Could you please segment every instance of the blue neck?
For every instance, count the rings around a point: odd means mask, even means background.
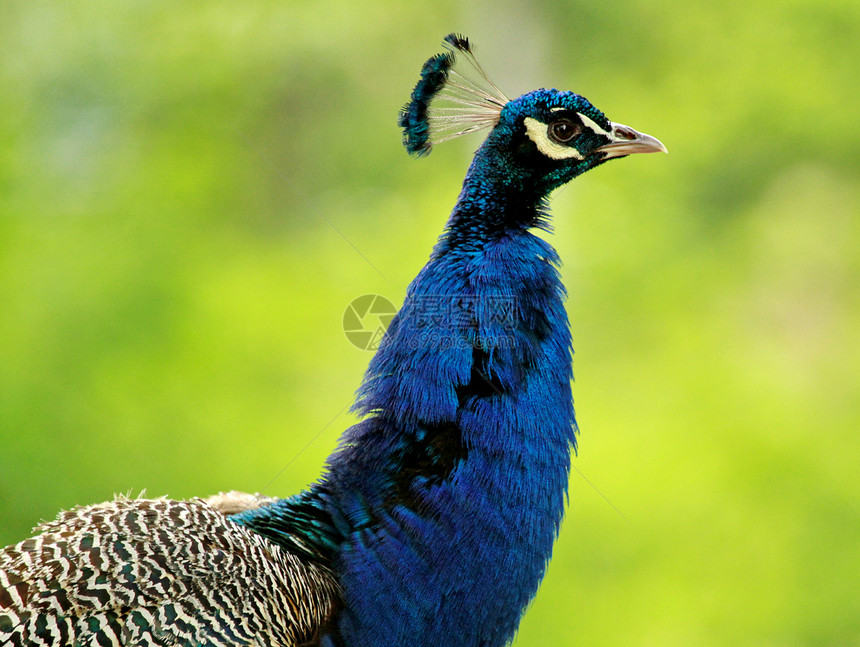
[[[460,199],[430,260],[411,285],[406,300],[369,367],[354,408],[368,417],[345,433],[323,479],[302,495],[238,517],[238,521],[282,542],[316,547],[308,553],[333,564],[343,591],[344,605],[323,645],[502,646],[513,636],[521,615],[542,578],[563,513],[575,426],[570,390],[571,370],[570,338],[554,249],[527,230],[542,223],[541,197],[524,200],[522,187],[509,191],[486,178],[500,176],[483,165],[479,153],[466,178]]]
[[[545,210],[545,197],[550,190],[535,179],[533,175],[518,173],[512,153],[494,146],[492,137],[486,141],[478,152],[469,170],[456,206],[448,222],[434,255],[456,248],[479,248],[502,235],[510,235],[523,232],[533,227],[545,228],[547,224]]]

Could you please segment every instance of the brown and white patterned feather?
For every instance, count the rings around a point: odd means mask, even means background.
[[[19,647],[39,645],[88,647],[136,645],[170,647],[296,646],[313,639],[334,608],[339,594],[334,576],[321,565],[306,562],[233,522],[203,500],[135,499],[118,498],[114,501],[72,509],[36,529],[39,534],[0,551],[0,647]]]

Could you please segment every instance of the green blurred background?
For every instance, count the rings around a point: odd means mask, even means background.
[[[398,304],[442,228],[479,135],[444,144],[425,160],[407,158],[394,120],[426,59],[450,30],[466,32],[491,76],[510,95],[545,85],[580,91],[614,119],[661,138],[670,156],[640,156],[606,165],[562,190],[552,203],[577,353],[575,395],[582,442],[571,481],[571,507],[547,577],[514,645],[860,645],[860,389],[857,366],[860,361],[860,141],[859,128],[860,4],[853,0],[755,0],[751,2],[387,2],[38,2],[5,0],[0,26],[0,544],[16,541],[58,510],[128,492],[187,498],[233,488],[287,496],[314,479],[350,417],[345,411],[371,354],[351,346],[342,332],[342,312],[355,296],[376,292]]]

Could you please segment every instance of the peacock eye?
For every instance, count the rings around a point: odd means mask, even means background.
[[[549,138],[558,143],[568,143],[581,132],[581,125],[567,118],[563,118],[552,122],[548,127],[548,134]]]

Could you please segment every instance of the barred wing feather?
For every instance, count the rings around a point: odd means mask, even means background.
[[[322,566],[303,562],[278,546],[236,524],[202,500],[136,499],[120,498],[114,501],[70,510],[35,530],[40,534],[0,551],[0,647],[20,647],[36,645],[95,647],[133,645],[177,647],[294,646],[313,639],[335,605],[337,586],[330,572]]]

